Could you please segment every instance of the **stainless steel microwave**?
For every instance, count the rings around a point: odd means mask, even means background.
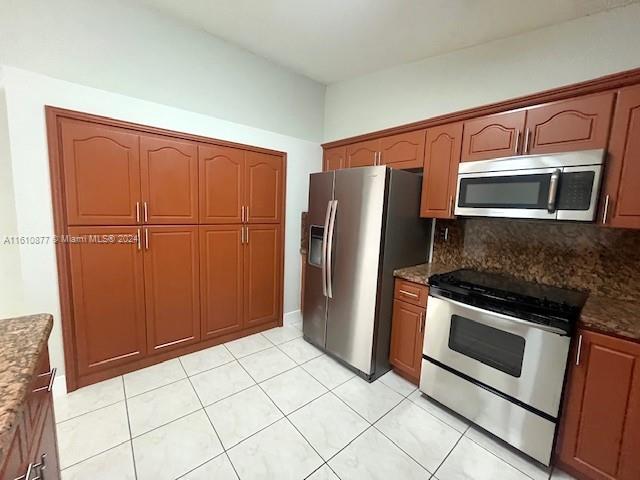
[[[521,156],[460,163],[458,176],[455,214],[462,216],[476,216],[560,220],[591,221],[595,219],[605,151],[599,149],[564,153]]]

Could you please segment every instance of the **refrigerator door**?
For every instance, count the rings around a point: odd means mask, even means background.
[[[334,172],[311,174],[309,188],[309,209],[308,216],[309,240],[305,280],[303,320],[303,333],[305,338],[312,343],[324,349],[326,336],[327,297],[326,292],[326,249],[328,232],[329,210],[333,200]]]
[[[385,166],[375,166],[341,170],[335,171],[333,230],[329,232],[328,244],[333,246],[328,255],[330,278],[326,338],[326,350],[367,375],[373,372],[373,346],[376,321],[376,305],[379,277],[379,270],[387,172]]]

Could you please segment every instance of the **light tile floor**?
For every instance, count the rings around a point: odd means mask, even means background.
[[[55,391],[54,397],[63,480],[83,479],[102,480],[161,480],[165,479],[214,480],[367,480],[408,479],[459,480],[517,480],[570,479],[563,472],[550,472],[420,394],[416,387],[391,372],[370,385],[302,339],[298,322],[185,356],[66,394]]]

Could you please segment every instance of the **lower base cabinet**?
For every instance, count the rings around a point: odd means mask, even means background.
[[[640,480],[640,344],[582,329],[579,334],[565,396],[565,403],[559,440],[556,448],[558,465],[581,480]]]

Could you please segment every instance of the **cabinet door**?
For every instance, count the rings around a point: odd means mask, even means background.
[[[143,255],[137,244],[139,229],[128,227],[69,227],[69,235],[78,242],[69,244],[74,322],[78,374],[81,376],[131,362],[144,356],[146,352],[144,290]]]
[[[425,129],[419,131],[411,132],[385,137],[380,140],[380,162],[391,167],[396,168],[408,169],[413,168],[420,168],[423,166],[425,139]]]
[[[453,218],[453,211],[456,192],[457,176],[461,148],[463,128],[462,123],[458,123],[431,128],[427,130],[424,163],[424,170],[421,201],[420,217],[437,218]]]
[[[350,168],[366,166],[372,166],[376,164],[376,159],[380,146],[380,140],[376,139],[353,144],[346,147],[347,161],[346,167]]]
[[[247,209],[246,215],[249,223],[281,223],[282,214],[284,187],[284,159],[280,156],[254,152],[246,152],[245,183],[245,205]]]
[[[62,149],[67,215],[68,225],[128,225],[137,223],[136,206],[140,201],[139,135],[126,130],[85,122],[61,120]]]
[[[242,223],[242,209],[244,198],[243,182],[244,168],[244,151],[234,148],[202,144],[198,146],[199,168],[199,200],[200,222],[210,224],[225,224]]]
[[[24,425],[20,415],[16,415],[17,421],[16,426],[11,437],[3,447],[3,454],[0,465],[0,479],[6,479],[13,480],[25,474],[28,463],[28,456],[23,425]],[[3,435],[7,435],[10,433],[4,432]]]
[[[612,129],[604,183],[599,221],[604,224],[616,227],[633,228],[640,228],[640,190],[637,183],[640,178],[640,85],[621,89],[618,96]]]
[[[393,303],[392,326],[390,352],[390,363],[397,369],[417,382],[420,376],[422,353],[422,347],[425,313],[425,309],[399,300],[395,299]]]
[[[143,206],[142,216],[145,223],[158,224],[193,224],[198,223],[198,165],[196,143],[166,137],[148,136],[142,136],[140,142],[141,183]]]
[[[637,456],[640,449],[640,344],[588,331],[581,331],[582,340],[579,365],[573,365],[569,378],[561,438],[558,449],[560,460],[574,470],[592,479],[634,480],[640,478],[640,463]]]
[[[346,146],[336,147],[324,150],[324,154],[323,171],[330,171],[345,168],[346,164]]]
[[[242,232],[243,226],[237,224],[220,226],[200,226],[200,266],[201,288],[201,321],[203,338],[211,338],[241,330],[243,323],[243,240],[244,236]]]
[[[38,478],[46,480],[60,480],[60,476],[59,457],[58,452],[55,420],[54,415],[53,402],[51,394],[49,392],[45,405],[45,410],[44,419],[41,425],[40,436],[37,440],[35,447],[32,451],[31,460],[35,465],[39,464],[44,466],[44,468],[37,468],[36,471],[40,474]]]
[[[144,248],[144,267],[147,331],[147,343],[149,353],[160,352],[193,343],[200,339],[200,324],[198,226],[155,226],[144,228],[143,242]]]
[[[604,149],[607,145],[614,99],[614,92],[609,92],[602,94],[565,100],[536,106],[527,110],[525,141],[523,148],[523,154],[537,154],[594,149]]]
[[[525,123],[526,111],[520,110],[481,117],[464,122],[464,128],[461,161],[472,161],[520,155]]]
[[[281,291],[282,275],[281,227],[277,225],[249,225],[246,229],[244,260],[244,296],[245,300],[244,311],[245,327],[250,327],[273,321],[279,320],[281,316]]]

